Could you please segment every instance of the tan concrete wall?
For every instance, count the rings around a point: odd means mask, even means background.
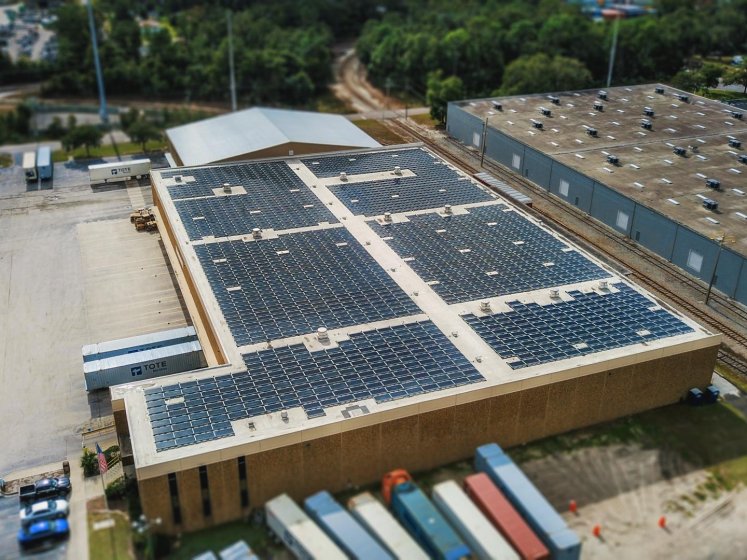
[[[387,470],[401,467],[417,472],[472,456],[476,446],[493,441],[507,447],[675,402],[691,387],[709,385],[717,349],[713,347],[612,370],[413,416],[252,455],[246,458],[251,505],[256,508],[279,493],[286,492],[299,501],[322,488],[333,492],[378,481]],[[240,517],[237,460],[233,459],[209,466],[209,479],[213,509],[212,520],[202,516],[198,472],[194,469],[177,474],[183,517],[181,530],[189,531]],[[166,476],[141,482],[143,509],[147,516],[171,520]],[[164,532],[174,532],[173,523],[164,522]]]

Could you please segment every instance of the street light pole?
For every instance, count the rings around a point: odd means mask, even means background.
[[[709,284],[705,300],[705,305],[708,305],[708,303],[713,286],[717,278],[717,269],[722,251],[723,247],[723,243],[726,235],[722,235],[719,239],[719,249]]]
[[[484,160],[485,152],[486,147],[485,147],[487,131],[488,123],[488,117],[486,117],[483,124],[483,128],[481,140],[481,149],[480,166],[482,169]]]

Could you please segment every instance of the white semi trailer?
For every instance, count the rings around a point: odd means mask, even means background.
[[[98,164],[88,166],[89,176],[91,184],[104,183],[119,181],[124,181],[134,177],[139,178],[148,174],[151,169],[151,159],[140,159],[126,162],[121,162]]]

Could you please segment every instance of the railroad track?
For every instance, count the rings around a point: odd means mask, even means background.
[[[527,210],[544,221],[551,223],[569,237],[579,239],[585,244],[604,256],[606,260],[614,262],[631,272],[639,282],[711,328],[723,334],[729,343],[747,348],[747,337],[730,325],[727,318],[720,320],[679,294],[664,283],[654,280],[647,274],[603,248],[589,236],[577,231],[571,231],[551,214],[535,207]],[[562,212],[583,220],[585,224],[606,239],[643,259],[645,263],[662,271],[678,283],[686,285],[704,295],[707,289],[698,282],[622,237],[609,230],[604,226],[588,218],[575,208],[571,208],[561,201],[556,200],[549,194],[525,179],[491,162],[484,162],[483,167],[502,180],[514,185],[518,183]],[[470,161],[474,156],[461,145],[455,142],[451,142],[452,147],[466,155],[461,157],[444,148],[416,127],[398,120],[388,120],[384,123],[407,140],[421,142],[444,159],[471,173],[475,173],[481,170]],[[722,346],[717,359],[736,373],[747,376],[747,360],[739,356]],[[747,322],[747,314],[739,309],[725,297],[712,291],[710,301],[727,308],[733,314]]]

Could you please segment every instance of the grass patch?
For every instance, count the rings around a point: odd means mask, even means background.
[[[743,376],[735,372],[725,365],[717,363],[715,367],[716,372],[722,377],[734,385],[744,393],[747,393],[747,379]]]
[[[315,111],[325,113],[348,114],[354,113],[355,111],[350,105],[335,96],[332,91],[328,91],[328,92],[316,98],[315,103],[308,109]]]
[[[0,168],[4,168],[11,167],[13,163],[13,159],[11,155],[6,153],[0,153]]]
[[[727,90],[713,89],[708,89],[703,92],[703,96],[712,99],[723,101],[738,100],[747,99],[747,94],[743,92]]]
[[[395,133],[383,124],[381,121],[368,119],[354,120],[352,122],[376,140],[383,145],[401,144],[405,142],[402,137]]]
[[[276,545],[270,540],[268,530],[263,526],[257,526],[244,522],[232,522],[208,529],[183,535],[180,542],[171,551],[169,558],[173,560],[188,560],[199,554],[209,550],[217,554],[222,549],[240,540],[246,541],[255,553],[264,558],[273,556],[284,548]]]
[[[410,116],[409,118],[419,124],[425,126],[435,128],[439,123],[431,117],[429,113],[421,113],[423,114],[418,114]]]
[[[79,148],[72,152],[66,152],[63,150],[53,152],[53,162],[63,162],[68,160],[71,154],[75,160],[80,160],[95,159],[105,157],[112,157],[117,155],[113,145],[107,144],[102,145],[91,149],[88,156],[84,148]],[[130,155],[143,153],[141,144],[128,142],[116,144],[120,155]],[[157,141],[149,141],[146,145],[146,152],[161,151],[167,148],[165,142]]]
[[[129,520],[123,513],[114,511],[110,514],[97,512],[88,514],[88,532],[89,556],[91,560],[109,560],[113,558],[125,559],[132,557],[130,546],[131,540],[131,528]],[[115,527],[93,531],[93,523],[107,519],[111,515],[115,521]]]

